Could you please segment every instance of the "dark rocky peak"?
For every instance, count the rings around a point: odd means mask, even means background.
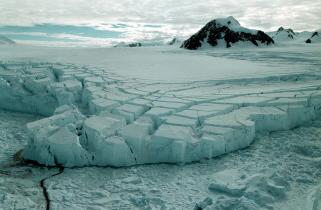
[[[319,36],[319,34],[321,30],[320,31],[316,31],[312,33],[311,37],[304,42],[309,43],[313,43],[317,42],[320,43],[321,41],[321,36]]]
[[[277,32],[281,32],[285,30],[284,29],[282,26],[277,30]]]
[[[121,42],[114,46],[115,47],[141,47],[142,45],[143,44],[139,42],[129,43]]]
[[[140,47],[143,45],[139,42],[134,42],[136,43],[132,43],[128,44],[128,47]]]
[[[319,33],[317,31],[313,33],[311,37],[311,38],[315,36],[319,36]]]
[[[174,45],[180,42],[180,39],[179,41],[176,37],[174,38],[170,41],[169,40],[168,45]]]
[[[234,17],[230,16],[231,17],[215,19],[209,22],[202,28],[188,39],[183,42],[180,48],[184,48],[193,50],[197,49],[201,47],[205,44],[215,47],[226,47],[228,48],[233,46],[233,44],[240,42],[247,42],[251,43],[255,46],[259,46],[261,44],[268,45],[274,43],[273,39],[266,34],[262,31],[257,30],[253,30],[242,27],[238,21]]]
[[[281,26],[277,31],[273,37],[274,38],[278,38],[278,36],[283,36],[284,38],[284,36],[289,38],[294,39],[294,38],[296,35],[296,33],[290,28],[286,29]]]

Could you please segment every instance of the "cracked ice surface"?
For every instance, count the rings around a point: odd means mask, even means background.
[[[46,165],[83,166],[87,165],[110,166],[126,166],[147,163],[185,163],[217,156],[249,146],[252,142],[257,132],[265,132],[290,129],[305,123],[317,117],[321,111],[321,78],[316,72],[314,77],[305,74],[299,75],[281,75],[266,79],[205,81],[168,82],[124,77],[101,67],[86,66],[73,64],[23,61],[0,62],[0,107],[7,109],[43,115],[45,118],[27,124],[29,141],[23,152],[23,157]]]
[[[173,209],[179,208],[191,209],[195,206],[202,206],[207,209],[234,209],[241,206],[245,209],[311,209],[320,206],[320,162],[321,152],[320,148],[321,120],[317,120],[295,129],[258,135],[251,147],[216,158],[182,166],[173,164],[151,164],[132,167],[115,168],[105,167],[92,167],[65,169],[64,173],[58,176],[50,177],[58,172],[57,168],[37,167],[30,165],[22,165],[12,160],[12,155],[27,143],[27,135],[24,127],[25,123],[35,120],[39,118],[28,114],[0,111],[0,139],[1,143],[0,162],[0,206],[6,209],[45,209],[45,203],[44,197],[39,184],[40,180],[47,177],[45,184],[51,201],[50,209],[85,209],[89,208],[100,209]]]

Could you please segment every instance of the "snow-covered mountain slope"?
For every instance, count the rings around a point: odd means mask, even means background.
[[[193,35],[188,39],[184,41],[184,42],[180,47],[193,50],[206,46],[211,46],[225,47],[229,48],[236,44],[245,45],[249,44],[254,46],[265,45],[269,45],[274,43],[273,39],[266,34],[262,31],[257,30],[253,30],[242,27],[238,21],[233,17],[226,18],[222,18],[213,20],[208,23],[201,29],[197,33]]]
[[[308,31],[299,32],[295,32],[291,29],[285,29],[282,27],[280,27],[277,31],[271,32],[267,32],[267,34],[271,36],[276,43],[277,44],[293,44],[312,43],[320,43],[321,41],[321,31],[310,32]]]
[[[297,36],[295,32],[291,29],[286,29],[282,27],[281,27],[274,33],[273,33],[272,37],[275,42],[278,42],[291,41],[297,38]]]
[[[311,37],[306,40],[306,43],[321,43],[321,29],[320,31],[316,31],[312,33]]]
[[[14,44],[16,43],[12,40],[2,35],[0,35],[0,45],[5,44]]]

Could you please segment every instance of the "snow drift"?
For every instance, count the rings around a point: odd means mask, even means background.
[[[238,43],[249,43],[254,46],[265,45],[269,45],[274,43],[273,39],[266,34],[262,31],[258,30],[253,30],[242,27],[238,21],[233,17],[215,19],[206,24],[202,29],[195,34],[190,37],[189,39],[185,40],[181,46],[183,48],[194,50],[204,46],[207,44],[214,47],[216,46],[225,47],[229,48]]]

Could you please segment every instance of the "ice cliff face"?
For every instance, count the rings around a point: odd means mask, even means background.
[[[229,17],[227,18],[215,19],[206,24],[202,29],[185,41],[183,43],[181,46],[183,48],[194,50],[204,46],[207,44],[210,46],[217,47],[215,46],[231,48],[235,43],[245,43],[247,42],[252,44],[250,45],[258,46],[261,44],[265,45],[269,45],[274,43],[273,39],[266,34],[262,31],[258,30],[253,30],[242,27],[238,21],[233,17]]]

